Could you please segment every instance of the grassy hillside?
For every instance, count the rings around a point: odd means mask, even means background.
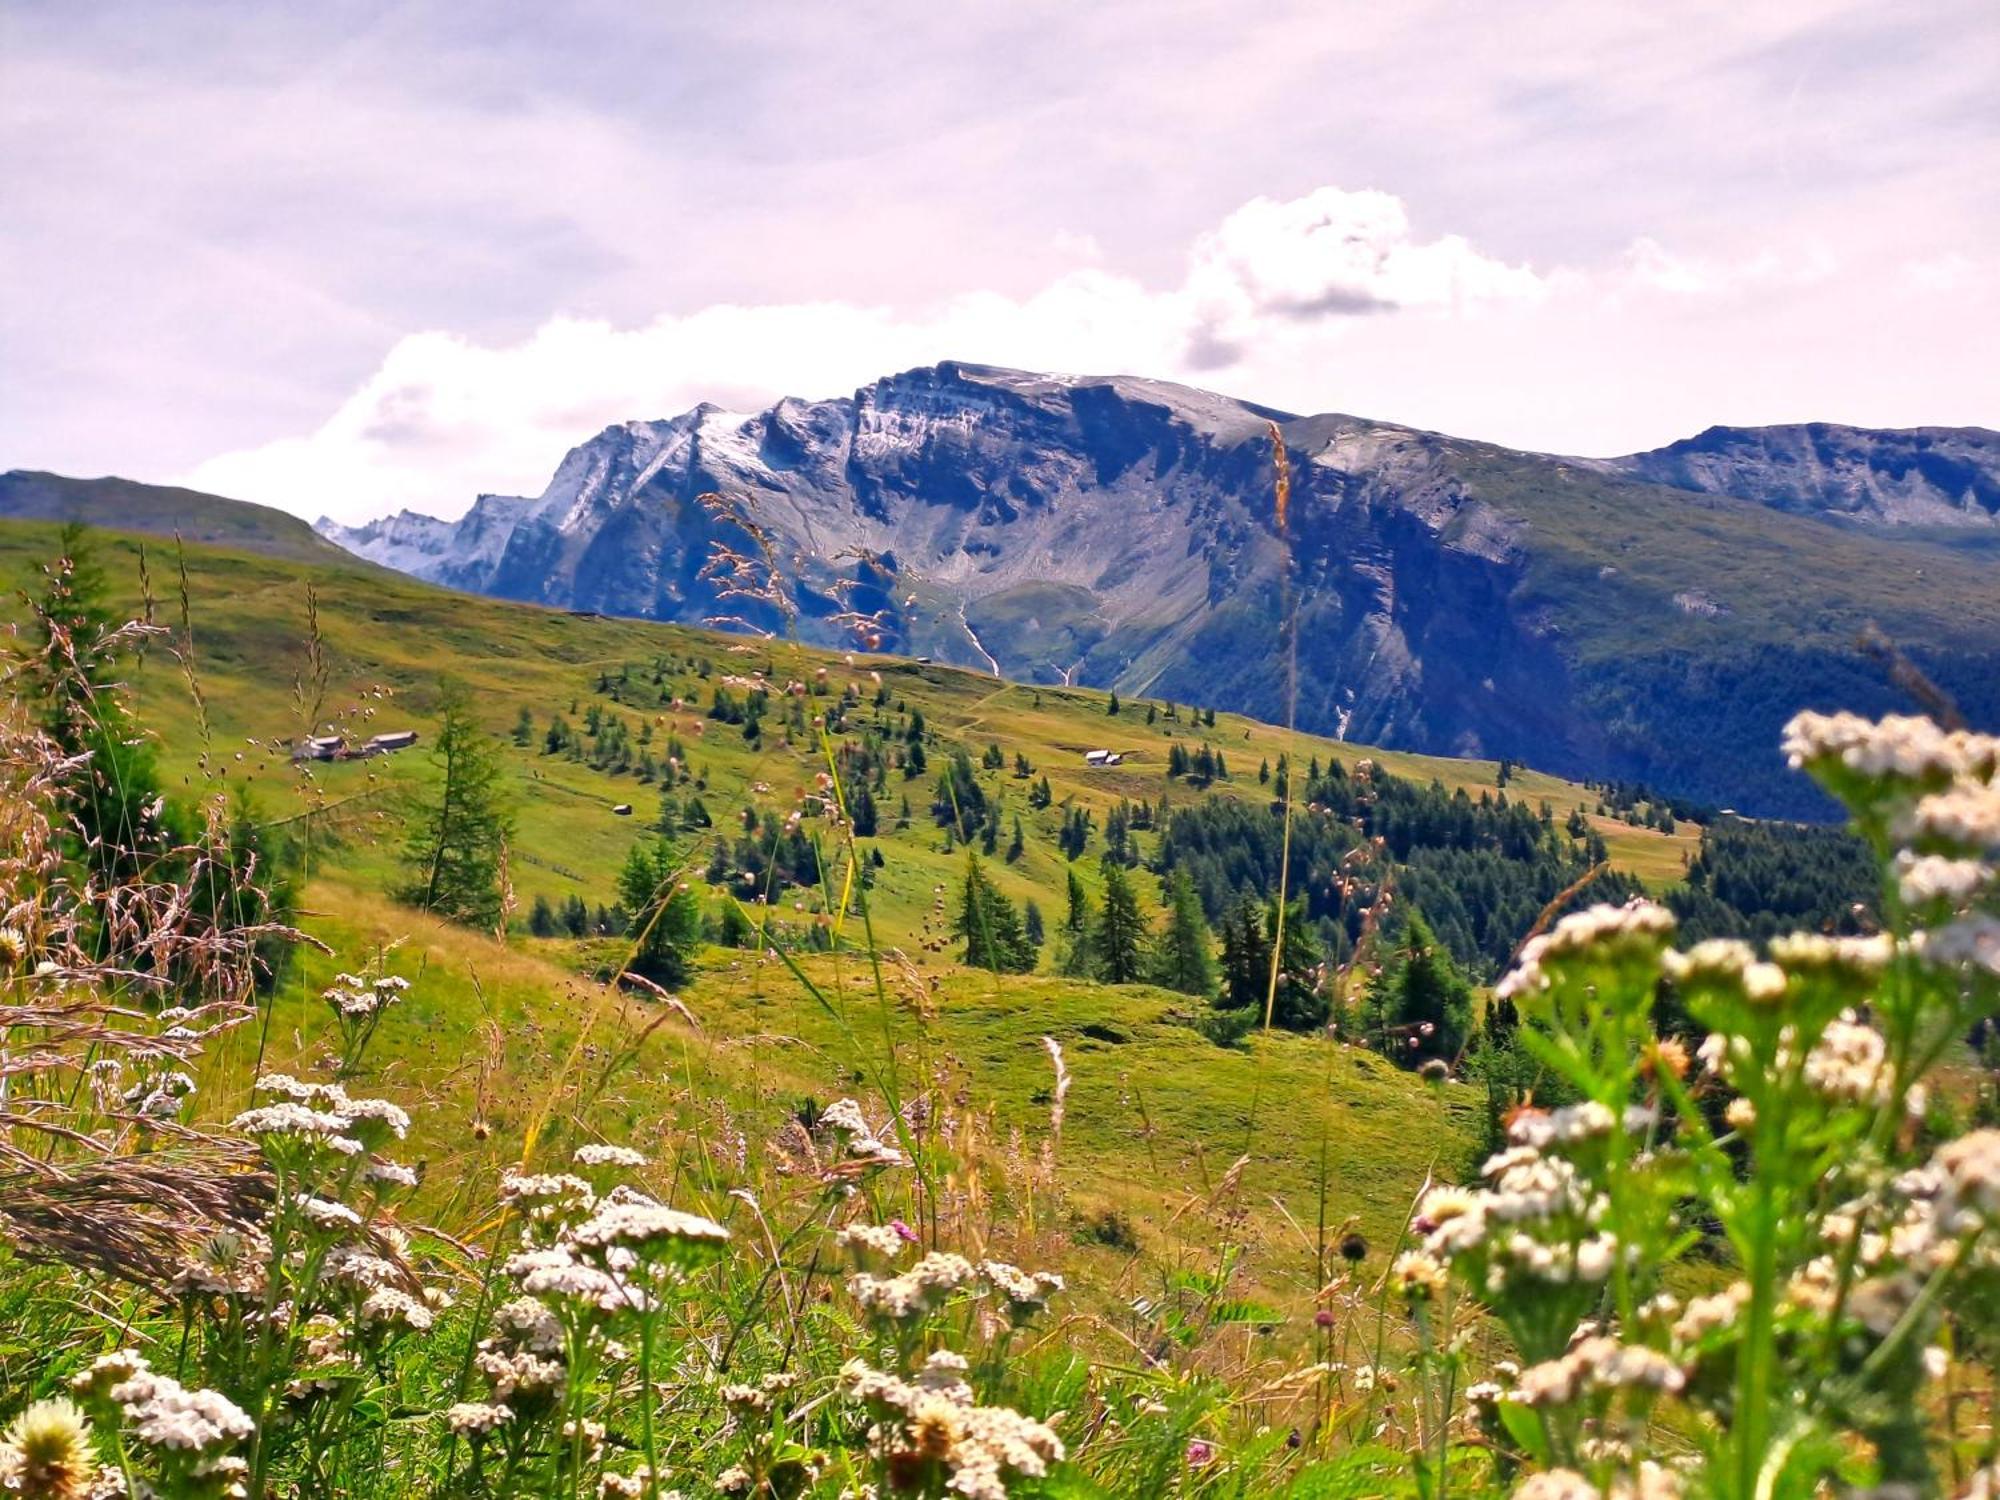
[[[877,1087],[883,1066],[900,1066],[960,1092],[967,1129],[1007,1159],[1007,1142],[1046,1128],[1050,1074],[1042,1036],[1062,1042],[1077,1080],[1063,1153],[1064,1245],[1166,1248],[1171,1227],[1228,1180],[1246,1238],[1276,1260],[1252,1274],[1298,1289],[1306,1264],[1293,1220],[1317,1213],[1323,1180],[1332,1217],[1388,1234],[1431,1164],[1462,1158],[1470,1090],[1434,1091],[1367,1052],[1280,1034],[1224,1052],[1188,1026],[1201,1002],[1167,992],[1046,977],[1005,980],[957,966],[946,899],[964,864],[926,814],[933,777],[952,747],[1000,746],[1007,765],[980,773],[983,787],[1025,826],[1024,856],[986,862],[1007,893],[1059,916],[1066,870],[1098,888],[1097,847],[1071,864],[1055,845],[1066,804],[1091,808],[1099,825],[1119,799],[1270,798],[1255,776],[1260,760],[1361,762],[1479,794],[1495,790],[1496,765],[1374,752],[1223,715],[1211,728],[1129,703],[1114,718],[1101,692],[1016,686],[962,670],[525,607],[458,595],[361,566],[319,566],[194,546],[184,550],[192,651],[155,647],[129,680],[171,781],[190,791],[243,786],[263,818],[306,830],[307,927],[333,954],[306,956],[274,1005],[265,1060],[309,1069],[332,1029],[315,995],[329,974],[375,955],[416,982],[412,1002],[377,1043],[382,1081],[424,1102],[421,1149],[431,1162],[437,1211],[547,1130],[661,1130],[709,1109],[711,1127],[767,1135],[798,1100]],[[878,939],[892,956],[886,1013],[858,957],[802,959],[832,1010],[768,954],[711,949],[683,999],[700,1023],[647,1036],[617,1100],[585,1099],[578,1081],[660,1012],[594,984],[592,944],[492,938],[443,925],[383,899],[398,877],[404,792],[434,774],[422,749],[365,761],[294,767],[285,746],[311,728],[432,730],[441,681],[464,684],[503,749],[518,819],[509,868],[520,912],[538,897],[613,902],[615,872],[654,814],[660,789],[542,749],[551,714],[577,722],[593,704],[686,745],[698,794],[724,833],[746,805],[788,812],[826,765],[809,735],[789,743],[775,710],[758,747],[700,707],[614,705],[601,687],[632,667],[630,696],[696,693],[692,662],[709,662],[711,684],[733,674],[834,686],[808,702],[821,711],[846,683],[921,712],[934,736],[928,776],[889,779],[870,905]],[[1671,836],[1595,818],[1622,866],[1651,882],[1674,880],[1699,833],[1687,825]],[[54,527],[0,522],[0,571],[15,599],[56,543]],[[143,610],[137,539],[101,535],[97,555],[121,604]],[[1165,775],[1173,744],[1224,751],[1233,774],[1199,793]],[[1596,802],[1582,787],[1517,769],[1507,791],[1551,803],[1558,817]],[[156,617],[182,637],[175,553],[149,543]],[[821,892],[793,888],[775,905],[781,929],[827,920]],[[1051,782],[1051,806],[1029,808],[1016,754]],[[243,1038],[219,1081],[224,1096],[241,1087],[251,1064]],[[1085,750],[1123,750],[1122,766],[1090,769]],[[535,729],[525,748],[510,737],[524,709]],[[648,668],[665,657],[678,671],[656,688]],[[893,811],[906,791],[915,816],[899,829]]]
[[[1376,755],[1245,721],[900,662],[471,600],[358,568],[155,545],[143,584],[136,540],[104,537],[95,558],[117,605],[156,622],[129,688],[187,802],[245,789],[258,821],[303,843],[297,920],[309,938],[271,986],[241,959],[253,931],[210,922],[220,869],[156,839],[157,810],[131,815],[156,852],[124,876],[59,830],[100,826],[122,752],[100,736],[88,796],[52,742],[5,720],[7,879],[0,975],[17,1004],[7,1143],[42,1141],[0,1178],[0,1417],[37,1395],[81,1391],[100,1436],[129,1422],[168,1494],[196,1460],[138,1424],[195,1378],[253,1493],[479,1495],[715,1493],[875,1493],[1176,1496],[1504,1493],[1523,1464],[1552,1467],[1602,1429],[1543,1412],[1531,1388],[1615,1350],[1666,1374],[1621,1421],[1636,1451],[1678,1451],[1707,1424],[1736,1445],[1709,1466],[1758,1474],[1771,1408],[1828,1386],[1773,1328],[1724,1347],[1769,1368],[1748,1378],[1709,1360],[1707,1304],[1655,1296],[1718,1287],[1735,1253],[1751,1308],[1823,1264],[1824,1216],[1932,1152],[1899,1085],[1875,1103],[1811,1082],[1790,1016],[1827,1028],[1809,1055],[1858,1044],[1837,1009],[1893,944],[1792,944],[1781,1029],[1765,991],[1683,988],[1747,1066],[1683,1075],[1649,1027],[1662,973],[1679,978],[1657,907],[1571,921],[1527,966],[1551,987],[1509,1048],[1498,1024],[1471,1059],[1441,1040],[1418,1073],[1380,1056],[1466,1023],[1473,996],[1443,972],[1444,913],[1475,903],[1522,931],[1546,898],[1530,881],[1581,869],[1595,793],[1516,768]],[[1320,762],[1285,839],[1301,888],[1326,901],[1366,882],[1437,919],[1438,939],[1355,949],[1351,981],[1383,962],[1404,994],[1452,992],[1421,1028],[1298,1009],[1303,1030],[1212,1040],[1207,999],[1145,984],[966,969],[949,929],[963,854],[928,808],[939,769],[968,755],[950,783],[1021,821],[1020,853],[987,861],[994,881],[1055,915],[1070,872],[1110,898],[1119,864],[1097,861],[1126,805],[1173,806],[1137,833],[1140,905],[1159,895],[1155,866],[1235,883],[1276,851],[1269,761]],[[622,931],[536,936],[518,921],[528,895],[604,899],[666,782],[712,817],[679,833],[693,900],[714,915],[756,846],[731,829],[818,828],[830,878],[778,887],[760,942],[699,948],[677,991],[612,983],[636,949]],[[452,925],[390,897],[445,682],[466,690],[520,817],[505,861],[517,904],[490,932]],[[1831,911],[1846,879],[1812,831],[1738,822],[1701,844],[1704,921],[1737,920],[1733,881],[1805,916]],[[417,749],[356,762],[294,765],[288,741],[330,727],[352,737],[414,727]],[[877,786],[878,831],[848,831],[811,810],[827,764]],[[1948,973],[1920,986],[1922,1035],[1962,1037],[1987,1001]],[[1902,1397],[1813,1417],[1892,1455],[1914,1403]],[[1743,1091],[1758,1133],[1740,1165],[1701,1124],[1720,1083]],[[1693,838],[1617,826],[1617,861],[1664,882]],[[1487,1193],[1457,1189],[1516,1089],[1548,1106],[1523,1112]],[[56,539],[49,527],[0,523],[0,569],[26,592]],[[1992,1323],[1978,1307],[1939,1336],[1972,1369]],[[1292,995],[1315,965],[1286,948],[1270,970]],[[1784,1157],[1764,1145],[1787,1119],[1814,1148]],[[1475,1396],[1463,1377],[1492,1369],[1522,1390]],[[68,1407],[36,1406],[36,1421],[86,1439]],[[1099,815],[1085,851],[1062,849],[1084,807]],[[944,1487],[1003,1463],[1021,1483]],[[110,1324],[132,1351],[91,1366]],[[1863,1470],[1830,1440],[1810,1462]],[[1839,1149],[1874,1135],[1895,1162]],[[1022,1435],[995,1460],[982,1433]]]
[[[295,516],[264,506],[177,487],[148,484],[115,477],[83,479],[35,471],[16,470],[0,473],[0,517],[16,520],[47,520],[144,533],[307,562],[360,564]]]
[[[513,879],[524,907],[538,895],[610,902],[616,869],[657,809],[658,789],[539,749],[551,714],[576,722],[594,702],[624,715],[636,736],[651,725],[657,752],[678,733],[707,787],[698,793],[717,821],[751,803],[788,811],[826,765],[809,735],[787,745],[776,717],[760,749],[705,715],[708,684],[686,671],[672,680],[685,705],[613,706],[596,686],[629,667],[643,678],[657,657],[709,661],[714,677],[763,671],[770,680],[857,686],[865,699],[885,685],[893,702],[918,709],[944,746],[964,746],[975,760],[997,742],[1008,764],[982,779],[1024,823],[1026,857],[993,870],[1010,895],[1058,912],[1065,862],[1054,843],[1066,801],[1090,809],[1099,827],[1119,799],[1202,796],[1165,775],[1171,745],[1209,745],[1224,753],[1233,774],[1206,794],[1268,800],[1255,771],[1284,754],[1354,765],[1365,758],[1396,774],[1478,794],[1496,790],[1496,764],[1369,750],[1224,714],[1199,728],[1186,708],[1148,725],[1141,701],[1110,717],[1103,692],[1014,685],[960,669],[757,641],[680,627],[568,614],[456,594],[358,564],[319,567],[190,546],[186,551],[196,672],[205,690],[209,739],[205,750],[180,665],[161,651],[131,681],[160,733],[166,766],[190,785],[203,774],[248,787],[271,817],[342,803],[358,831],[325,868],[379,889],[394,868],[394,788],[429,774],[422,754],[293,769],[280,748],[310,729],[307,717],[361,734],[433,726],[440,682],[451,678],[470,689],[486,726],[506,737],[524,709],[533,717],[536,743],[506,750],[520,817]],[[936,885],[958,875],[963,856],[946,850],[924,811],[944,753],[933,748],[931,774],[891,785],[884,814],[907,792],[915,814],[910,829],[885,828],[875,911],[888,942],[921,945]],[[1677,879],[1700,834],[1691,823],[1669,836],[1592,815],[1619,866],[1654,885]],[[0,523],[0,575],[15,594],[55,546],[54,528]],[[1511,797],[1549,803],[1559,819],[1598,802],[1584,787],[1521,769],[1505,787]],[[105,536],[101,558],[123,603],[141,608],[136,541]],[[1052,784],[1053,806],[1032,810],[1012,767],[1018,753]],[[307,589],[313,590],[325,663],[323,695],[311,684]],[[154,590],[173,594],[173,559],[153,547]],[[1094,747],[1127,752],[1123,766],[1093,770],[1082,759]],[[1074,868],[1093,883],[1096,845]]]

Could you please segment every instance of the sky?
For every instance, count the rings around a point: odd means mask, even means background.
[[[658,3],[193,3],[189,0],[5,0],[0,28],[0,466],[173,482],[352,522],[405,507],[451,516],[483,492],[538,494],[566,449],[614,421],[848,393],[878,376],[943,359],[1175,379],[1298,412],[1344,411],[1528,448],[1599,456],[1655,446],[1717,423],[2000,424],[2000,11],[1988,0],[1647,0],[1306,0],[1095,0]]]

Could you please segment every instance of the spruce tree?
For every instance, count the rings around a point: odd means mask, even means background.
[[[1069,977],[1082,977],[1091,970],[1089,902],[1083,885],[1073,867],[1066,870],[1066,909],[1057,947],[1056,962],[1057,972]]]
[[[995,887],[985,873],[976,854],[968,851],[965,877],[961,888],[960,909],[954,924],[954,934],[965,941],[964,963],[969,966],[1010,973],[1028,972],[1034,967],[1035,951],[1027,939],[1018,912],[1004,894]]]
[[[1260,1015],[1268,987],[1270,951],[1264,937],[1261,907],[1246,895],[1225,915],[1222,925],[1221,993],[1216,1003],[1224,1009],[1256,1009]]]
[[[1090,938],[1096,976],[1108,984],[1136,983],[1142,976],[1142,958],[1148,932],[1134,891],[1122,864],[1108,858],[1103,862],[1104,886],[1102,907]]]
[[[1472,988],[1422,915],[1413,911],[1388,963],[1370,986],[1364,1023],[1370,1043],[1399,1064],[1412,1067],[1430,1058],[1457,1059],[1468,1039],[1472,1022]]]
[[[1167,894],[1167,921],[1152,949],[1151,978],[1163,987],[1206,998],[1215,993],[1217,973],[1209,930],[1193,882],[1185,870],[1176,870],[1170,879]]]

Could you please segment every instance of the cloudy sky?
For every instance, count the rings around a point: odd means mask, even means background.
[[[877,375],[942,358],[1171,377],[1290,409],[1351,411],[1534,448],[1604,455],[1654,445],[1718,422],[2000,423],[2000,15],[1989,0],[1854,4],[1828,0],[1397,0],[1097,0],[640,3],[222,3],[8,0],[0,17],[0,465],[172,481],[352,520],[404,506],[455,515],[480,491],[538,492],[564,449],[612,420],[847,392]]]

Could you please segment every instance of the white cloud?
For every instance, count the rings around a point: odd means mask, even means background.
[[[1193,377],[1253,365],[1258,348],[1299,335],[1326,340],[1332,324],[1408,310],[1453,318],[1488,304],[1534,304],[1550,286],[1532,270],[1485,256],[1458,235],[1419,239],[1400,200],[1389,193],[1325,187],[1292,201],[1253,200],[1195,243],[1182,285],[1155,292],[1129,276],[1092,268],[1073,270],[1026,297],[975,291],[927,308],[904,310],[836,302],[716,306],[623,330],[600,321],[555,317],[518,344],[486,345],[440,331],[410,335],[397,342],[376,372],[316,432],[210,458],[184,477],[197,487],[351,521],[402,506],[455,515],[482,490],[537,491],[563,450],[612,421],[672,414],[702,400],[756,406],[783,394],[841,394],[881,374],[947,357],[1084,373],[1100,370]]]
[[[1934,0],[1921,27],[1884,0],[1467,6],[1462,0],[1272,0],[1254,13],[1205,0],[873,6],[550,7],[534,4],[262,7],[253,26],[187,0],[106,0],[94,6],[16,6],[0,68],[0,155],[10,170],[0,281],[35,293],[0,301],[0,369],[19,373],[0,405],[0,464],[162,479],[226,451],[232,472],[275,498],[363,511],[409,499],[455,510],[476,487],[536,488],[563,445],[606,418],[841,389],[883,370],[945,355],[1182,376],[1276,404],[1369,412],[1513,442],[1607,452],[1723,420],[1996,421],[2000,395],[1980,353],[1992,341],[2000,150],[1991,100],[1991,0]],[[1397,195],[1314,190],[1328,181]]]

